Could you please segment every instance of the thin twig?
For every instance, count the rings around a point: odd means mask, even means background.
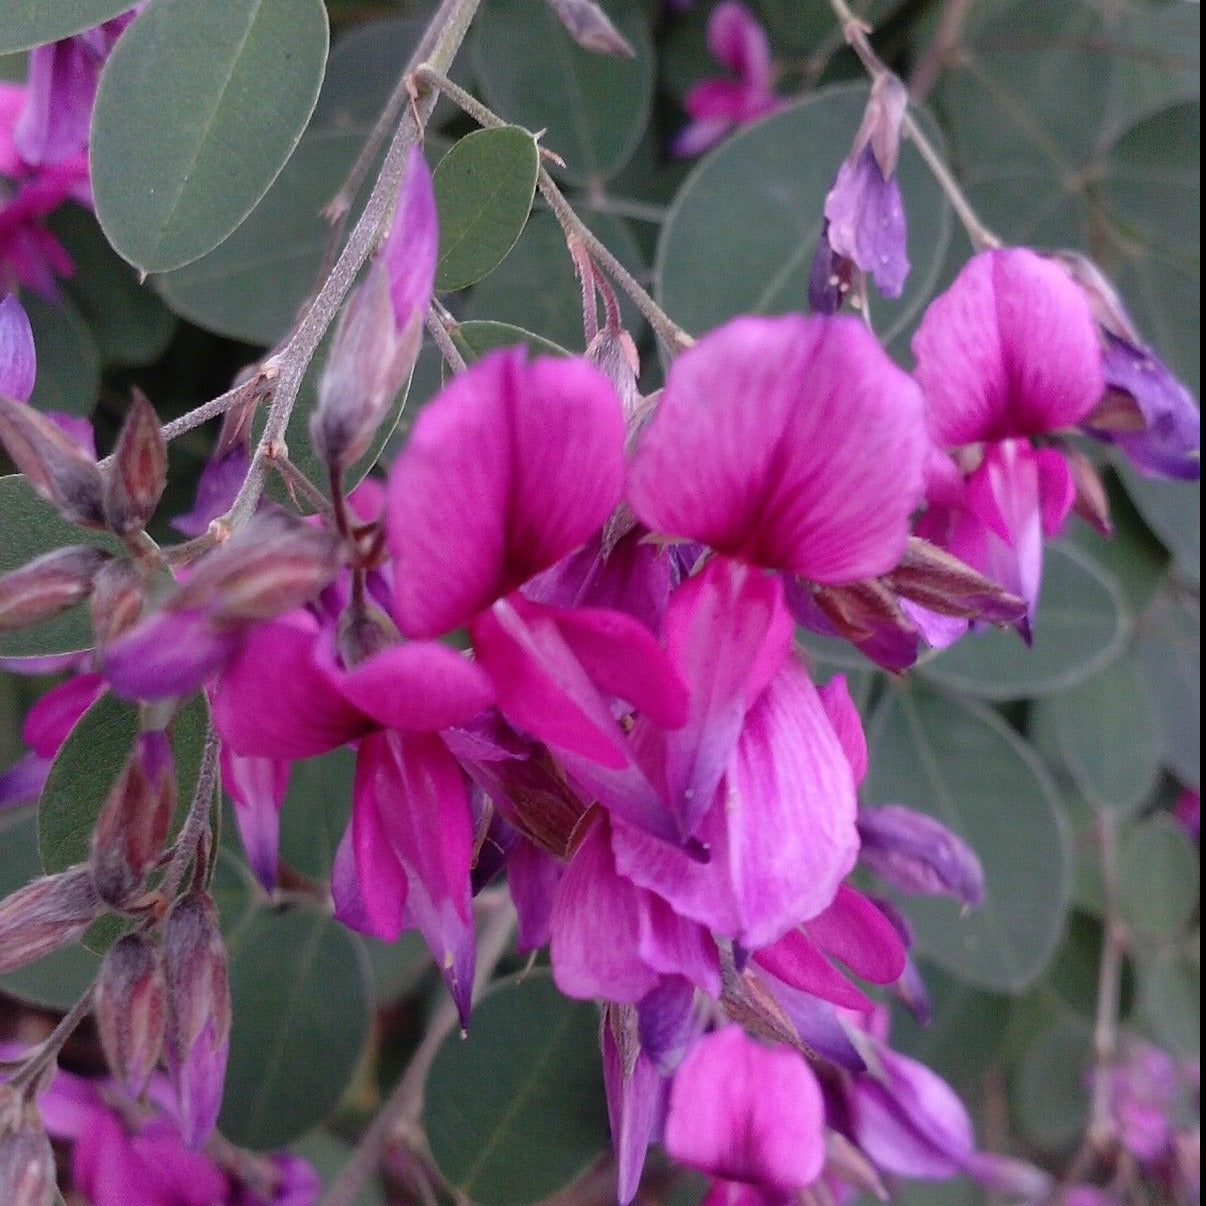
[[[457,1008],[446,995],[434,1014],[422,1041],[412,1057],[405,1073],[364,1134],[356,1148],[321,1201],[319,1206],[350,1206],[365,1182],[379,1165],[385,1151],[399,1131],[407,1133],[416,1127],[421,1114],[428,1074],[440,1046],[458,1024]],[[499,961],[509,948],[515,919],[514,907],[505,893],[492,900],[493,913],[483,928],[478,946],[473,998],[477,997]]]
[[[164,440],[169,441],[232,409],[259,390],[266,390],[275,375],[275,370],[265,367],[250,378],[233,387],[226,392],[162,426]]]
[[[693,338],[670,318],[650,295],[580,218],[546,169],[541,166],[538,177],[538,187],[567,237],[576,237],[587,249],[596,263],[606,271],[632,300],[654,329],[672,355],[694,344]],[[415,79],[438,89],[484,128],[498,128],[508,123],[466,91],[448,79],[434,63],[421,64],[414,72]]]
[[[93,987],[89,987],[59,1022],[51,1033],[27,1054],[21,1066],[8,1081],[9,1085],[18,1090],[35,1085],[42,1074],[55,1059],[65,1043],[83,1019],[93,1008]]]
[[[281,477],[295,499],[297,494],[301,494],[314,511],[328,521],[334,521],[335,513],[329,500],[292,461],[287,455],[277,454],[271,458],[271,464]]]
[[[451,332],[456,322],[434,298],[426,316],[426,327],[440,351],[444,359],[455,374],[465,371],[467,364],[451,337]]]
[[[433,89],[403,111],[370,196],[335,265],[282,348],[267,360],[265,366],[279,373],[266,423],[247,475],[225,519],[236,530],[252,516],[263,490],[269,452],[283,440],[306,369],[365,261],[374,250],[395,201],[408,150],[419,142],[425,124],[437,100]],[[444,0],[420,49],[430,46],[429,60],[446,70],[461,45],[480,0]]]
[[[937,27],[935,35],[909,81],[911,98],[919,104],[931,90],[940,71],[945,67],[958,46],[960,33],[970,7],[971,0],[946,0]]]
[[[975,212],[949,168],[911,113],[906,111],[902,120],[902,130],[911,139],[959,218],[976,250],[1001,247],[1003,241],[986,226]],[[827,0],[841,23],[847,41],[857,54],[868,74],[875,80],[888,73],[890,69],[879,58],[870,43],[868,25],[855,15],[844,0]]]
[[[1127,931],[1122,915],[1118,883],[1117,840],[1114,818],[1106,809],[1098,809],[1097,828],[1105,910],[1104,944],[1099,972],[1098,991],[1093,1041],[1095,1070],[1092,1088],[1090,1118],[1085,1139],[1101,1154],[1112,1146],[1115,1132],[1111,1106],[1110,1072],[1117,1057],[1122,969],[1126,953]]]
[[[217,783],[220,743],[211,721],[207,727],[196,789],[187,814],[174,846],[171,859],[160,888],[164,900],[170,904],[185,876],[186,871],[196,855],[199,841],[208,824],[209,813]]]

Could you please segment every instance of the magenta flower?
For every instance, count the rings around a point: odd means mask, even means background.
[[[682,103],[692,121],[675,137],[671,147],[672,154],[682,157],[698,155],[716,143],[731,130],[775,111],[782,103],[773,93],[771,86],[773,76],[769,42],[765,31],[750,11],[735,0],[725,0],[710,13],[707,29],[708,44],[713,56],[738,78],[708,78],[692,87]]]
[[[934,818],[901,805],[890,804],[875,808],[862,808],[859,814],[860,862],[880,878],[906,894],[947,895],[971,907],[983,900],[984,884],[980,860],[965,842]]]
[[[462,1011],[467,1011],[474,949],[469,880],[473,836],[465,778],[438,731],[468,718],[491,703],[491,686],[480,668],[446,646],[424,640],[389,646],[350,670],[336,663],[332,636],[306,611],[297,611],[254,628],[217,681],[213,703],[216,728],[235,755],[280,761],[312,756],[357,740],[358,748],[349,844],[339,865],[336,892],[342,918],[375,935],[393,941],[408,921],[424,934]],[[355,889],[347,882],[354,871]]]
[[[5,294],[0,300],[0,394],[20,402],[27,402],[34,388],[36,373],[36,354],[32,330],[27,314],[15,295]]]
[[[824,1112],[820,1088],[810,1068],[799,1054],[782,1047],[768,1047],[748,1037],[740,1027],[728,1026],[698,1040],[675,1075],[665,1129],[665,1149],[675,1159],[724,1180],[789,1191],[802,1188],[820,1175],[826,1155],[823,1134]]]

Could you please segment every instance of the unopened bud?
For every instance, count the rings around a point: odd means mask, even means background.
[[[1090,260],[1078,252],[1065,250],[1053,253],[1050,257],[1060,263],[1080,287],[1089,303],[1094,318],[1100,326],[1118,338],[1138,346],[1142,341],[1117,291],[1101,270]]]
[[[56,1180],[53,1153],[35,1104],[7,1086],[0,1085],[0,1201],[7,1206],[51,1206],[55,1198]]]
[[[635,57],[635,52],[630,44],[616,29],[610,20],[594,0],[547,0],[553,11],[576,43],[588,51],[631,58]]]
[[[908,102],[908,91],[900,79],[890,72],[881,72],[875,79],[851,157],[855,158],[868,143],[884,178],[892,176],[896,169],[900,143],[901,127]]]
[[[401,639],[397,628],[389,616],[375,606],[353,603],[340,614],[337,629],[336,643],[344,666],[350,669],[390,646],[398,643]]]
[[[141,1096],[158,1061],[163,1043],[165,1019],[165,988],[161,961],[157,948],[142,934],[129,934],[116,941],[107,952],[97,979],[94,997],[94,1012],[102,1048],[112,1073],[130,1097],[136,1099]]]
[[[849,1139],[832,1129],[827,1128],[825,1132],[826,1156],[826,1169],[842,1182],[871,1195],[880,1201],[889,1201],[889,1196],[877,1171],[871,1162]]]
[[[112,467],[105,485],[105,513],[109,529],[123,536],[143,529],[153,514],[166,485],[167,448],[155,410],[141,391],[135,390],[114,448]]]
[[[85,546],[74,546],[49,553],[0,578],[0,631],[9,631],[23,627],[54,615],[82,601],[92,589],[95,577],[110,556],[102,550]]]
[[[139,733],[130,757],[104,802],[92,836],[91,868],[96,890],[104,901],[118,907],[125,905],[140,891],[146,875],[157,859],[166,836],[176,798],[176,785],[170,746],[166,736],[161,730]]]
[[[102,905],[87,867],[79,866],[57,874],[36,879],[0,902],[0,974],[23,966],[80,937],[100,912]]]
[[[952,617],[975,619],[994,624],[1012,624],[1027,614],[1025,601],[1005,590],[940,547],[918,537],[909,537],[899,564],[881,579],[891,591],[935,612]]]
[[[141,616],[146,594],[146,572],[138,562],[128,557],[109,561],[95,576],[89,610],[92,627],[98,649],[102,649],[133,626]]]
[[[983,872],[979,859],[966,843],[934,818],[901,805],[859,809],[858,828],[861,841],[860,861],[883,880],[909,895],[946,895],[968,905],[978,905],[983,898],[984,887]]]
[[[28,406],[0,395],[0,439],[14,463],[38,493],[52,503],[65,519],[82,526],[100,528],[105,526],[102,477],[96,462],[50,419]]]
[[[163,602],[166,611],[203,611],[217,625],[270,618],[311,601],[336,575],[340,567],[338,538],[326,530],[312,527],[282,511],[259,512],[236,536],[202,560],[188,578]]]
[[[730,961],[722,961],[722,990],[720,1002],[727,1016],[753,1034],[775,1043],[780,1043],[801,1049],[801,1042],[795,1027],[782,1007],[753,971],[738,972]]]
[[[165,1044],[169,1074],[176,1099],[182,1137],[189,1148],[198,1149],[212,1132],[220,1109],[229,1044],[231,1011],[226,958],[213,902],[207,893],[194,890],[175,903],[164,925],[164,954],[168,1004]]]
[[[1112,530],[1109,515],[1109,502],[1105,487],[1095,465],[1082,451],[1067,442],[1061,442],[1059,447],[1071,474],[1075,490],[1073,508],[1076,513],[1104,536],[1111,536]]]
[[[881,630],[896,629],[903,633],[915,633],[915,626],[902,610],[893,593],[878,580],[868,580],[837,586],[817,586],[813,593],[816,604],[833,624],[841,636],[855,643],[868,640]]]

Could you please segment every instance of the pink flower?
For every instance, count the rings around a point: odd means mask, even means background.
[[[665,1147],[673,1158],[722,1179],[788,1191],[805,1187],[821,1173],[825,1155],[823,1132],[824,1113],[820,1087],[801,1055],[782,1047],[768,1047],[746,1036],[740,1027],[728,1026],[698,1040],[675,1075],[665,1130]]]
[[[710,13],[707,29],[708,43],[713,56],[738,78],[709,78],[695,85],[684,98],[684,107],[692,120],[674,139],[671,149],[674,155],[684,157],[697,155],[717,142],[732,129],[775,111],[782,103],[771,90],[772,72],[769,42],[765,31],[746,7],[735,0],[725,0]]]

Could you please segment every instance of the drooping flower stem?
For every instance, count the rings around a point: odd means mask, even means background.
[[[265,362],[265,368],[279,374],[267,420],[246,478],[225,519],[235,531],[252,515],[263,491],[269,455],[283,447],[284,436],[306,370],[365,261],[374,250],[393,208],[410,147],[418,144],[436,100],[434,89],[405,108],[361,217],[357,220],[335,265],[283,346]],[[428,60],[445,71],[451,64],[467,32],[480,0],[444,0],[420,46]]]
[[[1002,247],[1002,240],[981,221],[944,160],[910,112],[906,111],[901,123],[902,130],[911,139],[962,223],[976,251]],[[868,35],[871,28],[853,12],[845,0],[827,0],[841,24],[847,42],[855,52],[872,79],[877,79],[890,71],[872,48]]]
[[[199,843],[207,827],[218,776],[220,743],[211,722],[207,727],[196,790],[184,822],[176,841],[160,890],[169,905],[183,881],[189,865],[198,853]]]
[[[426,327],[440,351],[445,361],[456,374],[462,372],[467,368],[467,364],[451,338],[451,330],[455,328],[455,321],[445,308],[433,299],[426,318]]]
[[[686,349],[694,343],[693,337],[674,322],[631,274],[583,222],[546,169],[541,166],[538,178],[538,188],[568,238],[572,236],[582,243],[596,261],[631,299],[672,354]],[[429,61],[419,66],[414,73],[415,80],[438,89],[484,128],[498,128],[508,123],[466,91],[448,79],[435,62]]]
[[[26,1089],[36,1085],[43,1073],[53,1064],[66,1041],[93,1007],[93,988],[91,984],[77,1001],[42,1042],[23,1056],[17,1069],[7,1083],[14,1090]]]

